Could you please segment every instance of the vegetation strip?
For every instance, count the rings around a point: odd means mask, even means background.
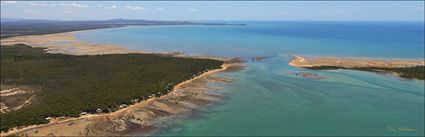
[[[184,21],[164,21],[128,19],[122,19],[100,20],[78,21],[69,21],[47,20],[10,20],[2,18],[1,23],[0,35],[0,39],[5,38],[19,36],[33,35],[50,34],[68,32],[76,31],[97,29],[112,28],[130,26],[149,26],[172,25],[231,25],[244,26],[247,24],[239,24],[217,23],[199,23]]]
[[[375,72],[386,72],[397,73],[400,77],[408,79],[417,79],[424,80],[425,78],[425,66],[421,66],[405,67],[394,68],[374,67],[358,67],[350,68],[334,66],[315,66],[311,67],[304,67],[306,68],[316,70],[320,70],[339,69],[347,69],[364,71]]]

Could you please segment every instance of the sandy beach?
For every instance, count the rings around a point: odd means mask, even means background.
[[[345,58],[323,57],[304,57],[295,55],[293,59],[289,62],[289,65],[297,67],[305,67],[326,66],[331,66],[348,68],[361,67],[378,67],[389,68],[404,67],[417,66],[421,66],[425,65],[425,61],[423,59],[421,60],[392,60],[394,59],[388,60],[373,59],[365,58]]]
[[[232,69],[244,67],[242,63],[225,63],[218,69],[208,71],[194,78],[181,83],[175,86],[172,92],[160,97],[153,97],[139,103],[134,104],[111,113],[93,114],[89,114],[75,118],[52,118],[50,123],[46,124],[29,126],[19,129],[15,128],[5,133],[0,134],[2,136],[14,135],[33,136],[117,136],[137,134],[149,135],[163,128],[167,128],[172,120],[179,117],[187,117],[206,106],[215,103],[223,98],[221,94],[217,92],[217,88],[208,86],[207,83],[224,83],[231,82],[232,79],[216,76],[214,74]],[[66,33],[13,37],[0,40],[3,46],[18,44],[25,44],[34,47],[45,47],[47,52],[52,53],[59,53],[75,55],[119,54],[134,53],[143,53],[140,51],[136,51],[123,48],[113,45],[100,45],[86,42],[75,39],[75,32],[68,32]],[[194,57],[197,58],[208,58],[213,59],[224,60],[227,58],[213,57]],[[174,55],[177,57],[191,57],[183,55]]]

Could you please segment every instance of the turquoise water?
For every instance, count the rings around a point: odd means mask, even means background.
[[[225,87],[223,91],[227,98],[219,105],[212,107],[195,118],[177,121],[172,128],[162,132],[157,135],[424,135],[424,81],[414,80],[404,80],[394,77],[375,73],[346,70],[318,71],[308,70],[287,66],[292,54],[314,56],[361,57],[388,58],[424,58],[424,27],[422,23],[408,22],[244,22],[248,26],[173,26],[151,27],[132,27],[85,31],[77,34],[77,38],[92,42],[122,45],[128,48],[153,52],[174,51],[182,51],[187,54],[198,55],[215,55],[233,57],[265,56],[270,57],[262,61],[247,61],[247,68],[238,72],[222,73],[218,75],[238,79],[233,83],[221,85]],[[290,72],[313,72],[326,78],[317,80],[300,78]],[[416,129],[410,132],[398,128]]]

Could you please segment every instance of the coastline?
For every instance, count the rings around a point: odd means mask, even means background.
[[[199,94],[204,94],[202,90],[207,90],[205,82],[231,82],[231,79],[212,77],[213,74],[224,71],[231,67],[241,67],[241,63],[223,63],[220,69],[210,70],[191,79],[183,82],[175,86],[171,92],[160,97],[153,97],[141,102],[130,105],[111,113],[94,114],[90,114],[74,118],[67,118],[63,119],[57,118],[53,118],[48,124],[32,125],[20,129],[14,128],[7,132],[0,133],[1,136],[18,135],[41,136],[51,135],[60,136],[77,135],[75,136],[88,135],[100,135],[102,129],[97,129],[96,126],[105,122],[112,122],[114,126],[119,125],[129,130],[116,129],[117,133],[109,133],[106,135],[124,135],[129,133],[133,130],[158,129],[160,126],[156,123],[158,116],[165,116],[178,115],[190,111],[197,107],[201,106],[206,102],[212,102],[221,95],[207,93],[202,97],[193,97],[193,99],[183,100],[186,105],[181,108],[172,109],[172,107],[163,104],[157,109],[150,110],[148,115],[144,113],[142,119],[138,121],[128,117],[132,116],[133,118],[137,115],[142,116],[136,110],[140,111],[146,107],[151,107],[157,105],[159,101],[169,100],[169,102],[174,102],[179,101],[179,96],[182,98],[186,96],[186,92],[193,92],[191,90],[195,89],[195,92],[199,91]],[[144,52],[132,50],[113,45],[100,45],[77,40],[75,37],[75,32],[64,32],[66,33],[49,34],[41,35],[23,36],[1,39],[2,46],[17,44],[25,44],[34,47],[45,47],[48,53],[59,53],[75,55],[117,54],[142,53]],[[169,55],[176,57],[191,57],[189,56],[175,55],[164,53],[158,53]],[[220,60],[225,60],[225,58],[195,57],[196,58],[206,58]],[[195,84],[199,80],[204,81],[204,84]],[[131,129],[130,127],[136,125],[140,129]],[[156,130],[150,130],[145,134],[149,134]],[[188,106],[192,109],[182,109]],[[200,106],[195,103],[201,102]],[[199,90],[195,88],[200,88]],[[167,113],[167,115],[162,114]]]
[[[129,49],[123,47],[118,45],[106,44],[100,44],[79,40],[75,36],[77,32],[89,31],[87,30],[80,30],[76,31],[50,34],[36,35],[19,36],[8,38],[0,39],[1,45],[4,46],[19,44],[24,44],[36,48],[40,47],[45,48],[45,51],[49,53],[59,53],[79,56],[82,55],[91,55],[114,54],[125,54],[136,53],[155,54],[167,56],[187,58],[210,59],[225,61],[231,59],[226,57],[216,56],[192,56],[183,54],[179,52],[172,52],[174,51],[166,52],[147,52],[139,50]],[[165,26],[151,26],[154,27],[167,27],[174,26],[180,27],[180,25],[167,25]],[[139,26],[124,26],[127,27],[141,27]],[[113,28],[101,28],[104,29],[115,29]]]
[[[303,57],[295,55],[294,54],[294,58],[288,63],[291,66],[310,69],[313,70],[318,70],[341,69],[347,69],[373,72],[383,74],[390,74],[397,77],[407,79],[413,79],[424,80],[424,73],[425,63],[424,59],[411,60],[389,59],[384,60],[382,59],[360,58],[361,59],[345,58],[341,58],[319,57]]]
[[[153,97],[141,102],[130,105],[127,107],[123,108],[111,113],[95,114],[89,114],[82,116],[74,118],[70,118],[61,120],[59,118],[55,118],[50,122],[46,124],[36,125],[31,125],[27,127],[20,129],[15,128],[7,132],[0,134],[2,136],[18,135],[41,136],[45,136],[51,134],[58,136],[67,136],[71,135],[75,136],[88,135],[92,134],[79,134],[86,129],[87,125],[99,122],[99,119],[106,119],[104,118],[111,119],[120,119],[124,115],[129,114],[129,112],[136,110],[143,109],[144,107],[148,107],[157,101],[169,98],[170,96],[181,95],[181,93],[175,93],[185,88],[184,86],[188,86],[189,84],[193,84],[194,81],[199,80],[203,78],[209,77],[212,75],[226,70],[234,64],[223,64],[221,68],[208,71],[200,75],[176,85],[171,92],[165,95],[158,97]],[[70,125],[71,123],[75,123],[71,125],[76,125],[78,126],[61,127],[61,129],[58,133],[57,127],[66,125]],[[45,134],[43,135],[41,129],[53,133]],[[220,82],[227,82],[231,80],[224,80],[224,79]],[[144,127],[142,125],[142,129],[138,129],[142,131]],[[118,135],[116,134],[107,134],[110,135]],[[79,132],[72,132],[77,130]],[[168,109],[165,106],[164,109]],[[69,132],[63,132],[67,130]],[[125,133],[130,132],[129,130]],[[204,84],[200,86],[205,86]],[[146,133],[150,134],[151,132]]]
[[[376,67],[391,68],[406,67],[417,66],[421,66],[425,65],[425,61],[423,59],[421,60],[411,60],[391,59],[385,60],[381,59],[365,58],[358,59],[352,58],[347,58],[325,57],[304,57],[296,55],[292,55],[295,57],[289,62],[289,65],[296,67],[304,67],[308,68],[309,67],[330,66],[339,67],[349,68],[364,67]]]
[[[32,47],[45,47],[48,53],[60,53],[74,55],[87,55],[110,54],[116,54],[139,53],[143,53],[140,51],[132,50],[121,47],[114,45],[109,45],[90,43],[83,41],[77,40],[74,34],[81,31],[73,31],[71,32],[60,33],[50,34],[38,35],[24,36],[20,36],[2,39],[0,40],[3,47],[4,46],[18,44],[23,44],[28,45]]]

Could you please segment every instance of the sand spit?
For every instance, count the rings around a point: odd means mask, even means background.
[[[86,42],[78,40],[74,37],[76,32],[68,32],[64,33],[49,34],[41,35],[21,36],[1,39],[1,45],[6,45],[23,44],[28,45],[34,47],[45,47],[47,52],[52,53],[60,53],[74,55],[87,55],[108,54],[116,54],[137,53],[141,53],[141,51],[137,51],[128,49],[113,45],[106,45],[102,44],[102,45],[91,43]]]
[[[363,67],[379,67],[388,68],[403,67],[418,66],[425,65],[425,61],[423,59],[421,60],[381,60],[377,59],[355,58],[357,59],[351,58],[342,58],[320,57],[308,57],[294,56],[294,59],[290,61],[289,65],[297,67],[306,67],[327,66],[331,66],[348,68]]]
[[[18,44],[24,44],[33,47],[42,47],[46,48],[45,50],[49,53],[59,53],[73,55],[90,55],[113,54],[117,54],[140,53],[148,53],[138,50],[133,50],[121,47],[117,45],[112,45],[91,43],[79,40],[75,38],[75,34],[80,31],[75,31],[71,32],[60,33],[40,35],[20,36],[2,39],[0,39],[1,45],[4,46]],[[191,56],[187,55],[182,52],[161,52],[157,53],[152,53],[159,55],[177,57],[187,58],[210,59],[219,60],[223,61],[230,60],[230,58],[223,57],[217,56],[208,56],[204,55],[198,56]]]
[[[167,128],[175,118],[188,117],[193,113],[205,106],[221,100],[223,98],[222,94],[218,92],[217,87],[208,86],[207,84],[213,82],[227,83],[232,81],[232,79],[216,76],[214,74],[224,71],[230,67],[241,66],[240,64],[223,64],[222,68],[209,71],[192,79],[179,84],[175,86],[172,92],[164,96],[151,98],[145,101],[124,108],[112,113],[100,114],[91,114],[75,118],[53,118],[50,123],[36,126],[31,126],[21,129],[15,129],[6,133],[0,134],[3,136],[9,135],[38,136],[46,136],[50,135],[57,136],[116,136],[133,135],[137,133],[137,135],[149,135],[162,128]]]

